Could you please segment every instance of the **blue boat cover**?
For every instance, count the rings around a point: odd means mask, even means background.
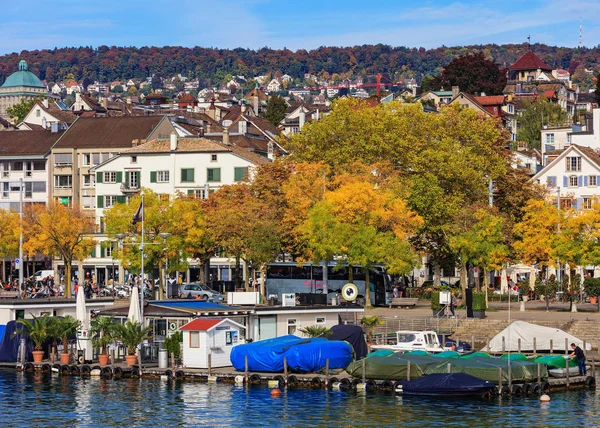
[[[0,343],[2,343],[3,338],[6,327],[6,325],[0,325]]]
[[[17,330],[25,328],[15,321],[10,321],[6,326],[2,340],[0,343],[0,362],[9,362],[13,363],[17,361],[19,347],[21,338],[26,339],[26,345],[27,349],[26,360],[31,361],[33,360],[31,352],[34,350],[34,345],[30,338],[25,334],[18,334],[13,337],[13,333]]]
[[[351,344],[354,350],[356,360],[367,356],[368,350],[363,329],[359,326],[339,324],[331,327],[331,334],[327,336],[327,340],[341,341],[345,341]]]
[[[353,348],[349,343],[340,341],[332,341],[321,338],[304,339],[293,335],[279,337],[236,346],[231,350],[230,359],[235,369],[241,371],[245,370],[245,357],[248,356],[248,370],[259,372],[282,372],[284,368],[283,360],[286,356],[288,368],[293,371],[310,372],[315,372],[325,367],[327,358],[329,361],[329,368],[334,369],[345,369],[353,359]]]
[[[412,381],[401,381],[403,393],[413,394],[434,395],[459,395],[482,394],[495,388],[495,386],[492,382],[486,381],[466,373],[451,373],[447,374],[431,374]]]

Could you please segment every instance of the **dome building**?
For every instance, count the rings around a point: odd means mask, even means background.
[[[41,82],[37,76],[29,71],[26,61],[20,60],[17,71],[9,76],[0,88],[0,117],[7,117],[7,109],[25,100],[35,98],[40,95],[47,94],[47,88]]]

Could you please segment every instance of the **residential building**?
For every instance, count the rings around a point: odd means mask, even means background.
[[[87,95],[83,95],[77,92],[76,91],[75,101],[71,108],[72,112],[78,115],[89,117],[96,116],[98,117],[107,115],[107,109],[105,108],[92,98]]]
[[[0,87],[0,117],[8,118],[7,109],[25,100],[32,99],[48,93],[47,88],[42,83],[36,75],[28,71],[27,61],[21,60],[18,66],[18,71],[10,75]]]
[[[75,92],[75,93],[79,93],[83,92],[83,88],[77,82],[71,81],[73,82],[69,82],[66,86],[66,91],[68,95],[70,95]]]
[[[18,126],[19,130],[49,129],[64,130],[68,128],[77,118],[64,103],[51,101],[47,99],[37,101],[32,108]]]
[[[439,107],[442,105],[447,104],[459,93],[456,91],[446,91],[440,90],[442,91],[430,91],[426,92],[419,97],[416,101],[425,102],[431,102],[435,107]]]
[[[267,91],[270,92],[277,92],[281,90],[282,89],[282,85],[280,81],[276,79],[272,79],[267,86]]]
[[[95,207],[95,176],[90,173],[91,168],[107,160],[124,149],[131,148],[134,140],[147,140],[162,137],[167,137],[174,129],[169,120],[163,116],[123,116],[121,117],[80,117],[73,124],[62,136],[54,146],[51,153],[50,172],[52,183],[49,196],[65,204],[71,205],[74,201],[93,216]]]

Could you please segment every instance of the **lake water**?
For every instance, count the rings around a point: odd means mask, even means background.
[[[416,397],[400,397],[390,393],[369,393],[363,395],[352,392],[292,389],[283,392],[280,398],[271,398],[269,389],[258,387],[245,388],[226,384],[212,384],[178,381],[85,378],[36,373],[22,373],[0,368],[0,422],[2,427],[31,426],[93,426],[102,427],[189,426],[242,427],[261,426],[280,427],[355,426],[405,426],[418,427],[441,426],[485,426],[493,427],[516,426],[599,426],[600,407],[594,390],[578,390],[551,394],[552,403],[541,404],[537,398],[491,399],[436,399]]]

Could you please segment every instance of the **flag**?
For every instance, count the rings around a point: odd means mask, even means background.
[[[141,221],[142,221],[143,215],[143,210],[144,208],[143,203],[143,199],[138,209],[133,217],[132,222],[134,225]]]

